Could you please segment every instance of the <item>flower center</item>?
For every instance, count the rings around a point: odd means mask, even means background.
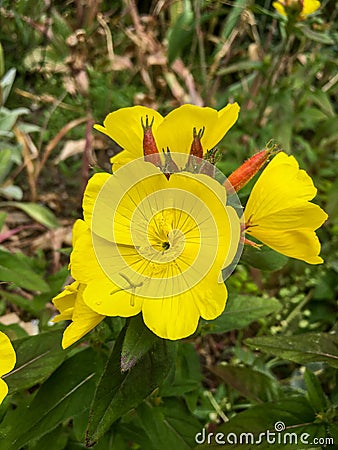
[[[185,241],[185,237],[184,233],[180,228],[182,218],[182,214],[185,215],[184,211],[179,211],[173,208],[169,208],[158,212],[150,219],[147,230],[147,239],[150,246],[145,246],[139,249],[143,256],[150,261],[154,263],[166,264],[171,262],[178,258],[184,249]]]
[[[164,251],[168,250],[170,247],[170,243],[168,242],[163,242],[162,245],[162,249],[163,247]]]

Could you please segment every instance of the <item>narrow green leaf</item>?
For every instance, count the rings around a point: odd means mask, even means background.
[[[181,55],[183,49],[187,47],[191,41],[194,29],[193,25],[194,21],[194,15],[192,10],[191,5],[189,0],[184,0],[184,10],[178,17],[173,25],[169,30],[168,41],[168,63],[172,64],[175,59]]]
[[[15,79],[16,73],[16,68],[12,68],[7,71],[3,77],[0,82],[2,94],[2,98],[0,100],[0,105],[4,105],[8,97]]]
[[[304,378],[307,390],[307,394],[309,402],[314,409],[316,413],[323,412],[327,409],[328,403],[327,405],[327,400],[324,394],[318,379],[317,378],[314,373],[307,369],[304,374]]]
[[[241,262],[245,263],[250,266],[257,268],[264,271],[273,271],[278,270],[285,266],[288,261],[288,257],[276,252],[268,247],[264,246],[259,250],[250,247],[246,247],[243,253],[241,258]]]
[[[27,203],[11,201],[7,201],[9,202],[4,202],[0,203],[0,207],[9,206],[15,207],[22,210],[28,215],[38,222],[45,226],[49,228],[55,228],[59,226],[58,222],[53,212],[46,207],[35,203]]]
[[[126,334],[123,342],[121,356],[121,371],[124,372],[132,368],[139,360],[142,357],[152,348],[154,344],[160,340],[160,339],[145,326],[141,313],[135,317],[131,318],[128,324]]]
[[[91,408],[89,425],[87,431],[86,446],[93,446],[104,434],[109,429],[113,422],[138,405],[158,387],[162,384],[173,366],[176,353],[176,346],[174,342],[162,340],[155,344],[152,350],[145,354],[132,369],[125,373],[121,373],[120,368],[120,357],[124,338],[126,330],[124,328],[121,332],[109,358],[107,365],[97,388]]]
[[[248,339],[244,342],[249,346],[280,357],[284,359],[294,361],[301,364],[305,364],[311,362],[325,362],[338,369],[338,338],[337,334],[323,333],[310,333],[312,332],[294,336],[285,336],[259,337]]]
[[[12,282],[18,286],[32,291],[49,292],[49,285],[42,279],[41,275],[37,274],[32,268],[30,259],[24,255],[18,252],[13,254],[6,251],[0,250],[0,277],[1,281]]]
[[[248,399],[258,403],[275,400],[278,400],[281,394],[277,381],[273,378],[259,371],[246,367],[233,366],[229,364],[229,365],[220,366],[208,368],[210,371],[218,376],[227,384],[238,391],[240,394]]]
[[[29,388],[44,381],[56,368],[62,364],[67,354],[68,353],[61,348],[62,330],[52,330],[52,331],[13,341],[13,346],[16,352],[17,360],[15,367],[12,372],[4,377],[11,393]]]
[[[231,33],[236,26],[243,12],[247,5],[247,0],[235,0],[235,2],[231,5],[231,9],[228,15],[227,16],[222,33],[222,42],[226,41],[230,36]]]
[[[0,183],[2,183],[5,179],[10,170],[12,165],[11,156],[11,150],[7,148],[6,148],[0,151]]]
[[[2,229],[5,223],[5,222],[7,215],[5,212],[0,212],[0,233]]]
[[[304,35],[308,38],[316,42],[318,42],[322,44],[330,45],[334,45],[334,40],[328,34],[321,32],[319,32],[315,31],[308,26],[304,24],[299,24],[298,23],[297,28],[301,30]]]
[[[207,322],[204,327],[207,332],[218,333],[227,332],[236,329],[240,329],[244,328],[254,321],[258,320],[272,313],[276,313],[280,310],[281,305],[277,299],[273,298],[267,298],[255,297],[247,295],[239,295],[237,296],[229,296],[229,298],[225,310],[222,315],[213,321]]]
[[[92,349],[88,348],[79,352],[64,362],[48,379],[41,387],[28,408],[23,404],[16,409],[8,412],[1,426],[0,439],[3,445],[0,450],[18,450],[29,442],[40,438],[70,418],[80,414],[88,408],[95,388],[95,376],[100,365],[97,355]]]

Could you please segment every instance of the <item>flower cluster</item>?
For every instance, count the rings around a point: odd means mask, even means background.
[[[113,174],[97,173],[90,179],[83,198],[84,220],[76,221],[73,231],[73,249],[70,262],[70,270],[75,281],[53,300],[60,313],[53,321],[70,320],[71,324],[65,330],[62,344],[65,349],[85,335],[107,316],[131,317],[141,313],[146,326],[160,337],[174,340],[193,335],[201,317],[210,321],[222,314],[226,304],[227,292],[224,280],[232,271],[240,257],[243,244],[259,246],[251,237],[285,255],[314,264],[321,263],[320,244],[315,232],[327,218],[326,213],[311,201],[317,193],[311,179],[292,156],[266,148],[252,157],[226,179],[215,167],[216,155],[215,148],[237,119],[240,107],[236,104],[229,104],[220,111],[185,104],[164,117],[152,109],[140,106],[120,109],[108,115],[103,124],[94,126],[119,144],[124,150],[112,159]],[[254,186],[243,212],[236,193],[267,164]]]

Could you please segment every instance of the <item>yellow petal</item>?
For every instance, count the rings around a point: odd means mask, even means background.
[[[310,228],[316,230],[324,223],[328,216],[318,205],[309,202],[299,201],[293,205],[272,213],[263,216],[256,220],[257,226],[249,228],[248,232],[255,236],[256,229],[259,230],[260,228],[280,230],[287,229],[291,230],[294,229]],[[252,220],[254,221],[255,216],[254,214]]]
[[[111,158],[110,161],[112,165],[112,168],[113,174],[123,166],[129,163],[134,160],[135,160],[135,155],[131,152],[124,150],[126,151],[122,151],[116,155]],[[143,153],[142,155],[139,155],[139,157],[143,157]]]
[[[93,281],[89,283],[84,291],[84,300],[88,307],[98,313],[110,316],[115,316],[128,317],[136,315],[141,311],[142,301],[139,297],[133,296],[131,292],[125,291],[115,285],[107,278],[99,282]]]
[[[245,209],[245,220],[249,226],[246,232],[280,253],[315,264],[323,261],[318,255],[320,251],[320,243],[314,231],[327,219],[327,214],[318,206],[309,202],[316,194],[316,190],[311,179],[304,170],[300,170],[297,161],[292,157],[282,152],[275,156],[265,169],[254,186],[251,193]]]
[[[142,120],[144,120],[147,115],[150,123],[154,117],[152,128],[154,136],[158,126],[163,120],[162,116],[155,110],[142,106],[133,106],[135,107],[123,108],[111,113],[105,118],[103,127],[100,125],[94,125],[94,128],[107,135],[121,146],[125,150],[127,150],[133,154],[135,158],[142,157],[143,155],[143,135]]]
[[[297,162],[295,158],[280,151],[266,167],[255,184],[252,190],[245,209],[245,221],[251,220],[254,223],[259,223],[261,218],[292,206],[300,201],[305,201],[313,199],[317,191],[313,184],[312,180],[304,170],[300,170]]]
[[[70,267],[73,278],[80,282],[85,284],[94,279],[100,279],[105,276],[97,259],[95,253],[92,242],[92,236],[89,228],[86,228],[81,235],[77,235],[75,245],[70,257]]]
[[[110,174],[106,173],[97,173],[89,180],[84,194],[83,203],[83,207],[84,219],[86,223],[89,228],[91,227],[92,215],[96,200],[99,193],[101,189],[105,183],[111,176]]]
[[[159,149],[164,149],[169,148],[171,152],[175,152],[189,154],[193,138],[193,128],[196,128],[197,132],[204,127],[205,129],[201,142],[204,152],[213,148],[218,144],[227,132],[237,120],[239,111],[239,107],[237,103],[229,104],[224,108],[218,112],[218,111],[208,107],[202,107],[186,104],[172,111],[166,116],[154,134]]]
[[[98,314],[89,308],[85,303],[83,297],[83,292],[87,286],[81,284],[77,293],[74,308],[72,319],[72,323],[68,326],[64,332],[62,342],[62,348],[67,348],[68,347],[80,339],[99,324],[106,316]]]
[[[0,376],[4,375],[11,371],[14,367],[16,362],[16,355],[10,340],[6,334],[0,331]]]
[[[0,404],[1,404],[6,396],[7,396],[8,392],[8,387],[6,383],[1,378],[0,381]]]
[[[309,229],[278,230],[274,230],[258,227],[256,227],[255,232],[250,234],[257,238],[260,241],[264,243],[274,250],[287,256],[301,260],[302,260],[310,264],[319,264],[323,262],[323,259],[319,256],[320,250],[320,243],[315,232]]]
[[[55,297],[54,297],[52,301],[55,306],[61,313],[53,318],[53,322],[59,322],[63,320],[70,320],[72,319],[75,302],[77,294],[79,287],[79,282],[73,282],[72,284],[65,287],[64,291],[59,294]]]
[[[319,1],[317,0],[304,0],[303,5],[303,7],[301,15],[302,17],[306,17],[307,15],[311,14],[321,7],[321,5]]]
[[[143,320],[147,327],[157,335],[162,338],[174,340],[184,338],[193,334],[197,328],[200,315],[199,310],[194,301],[194,295],[200,294],[194,289],[183,294],[163,299],[145,299],[142,309]]]
[[[273,2],[273,6],[281,15],[286,16],[287,16],[284,6],[279,2]]]
[[[107,177],[103,185],[92,178],[89,182],[85,194],[85,198],[83,203],[85,216],[85,220],[95,234],[109,241],[125,245],[133,245],[133,241],[131,235],[131,219],[133,214],[139,203],[158,190],[165,189],[168,185],[165,175],[151,163],[144,163],[143,158],[134,161],[122,167],[115,173]]]
[[[74,247],[76,244],[77,239],[85,233],[89,228],[88,226],[83,220],[79,219],[77,220],[76,220],[73,226],[72,233],[72,246]]]
[[[199,311],[201,317],[207,320],[212,320],[219,316],[224,310],[228,294],[225,284],[222,282],[218,284],[217,275],[208,277],[199,284],[196,288],[199,294],[194,296],[194,301]]]

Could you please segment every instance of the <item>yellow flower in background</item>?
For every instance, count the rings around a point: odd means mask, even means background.
[[[226,205],[226,190],[219,182],[204,174],[176,173],[168,178],[152,164],[145,163],[142,158],[122,167],[113,175],[103,173],[94,175],[88,184],[83,203],[85,222],[77,221],[74,231],[76,235],[70,264],[72,276],[84,286],[82,294],[84,302],[96,315],[130,317],[142,312],[144,322],[154,333],[163,338],[178,339],[194,334],[200,317],[211,320],[223,313],[228,292],[221,277],[221,271],[233,261],[239,246],[241,229],[240,221],[234,208]]]
[[[85,304],[83,298],[83,292],[86,285],[75,282],[70,285],[65,287],[64,291],[53,299],[53,303],[60,312],[60,314],[53,318],[53,322],[59,322],[63,320],[71,320],[72,322],[66,329],[63,334],[62,345],[64,349],[68,347],[80,339],[99,324],[105,317],[96,313]]]
[[[0,378],[8,373],[14,368],[16,361],[16,355],[10,340],[7,335],[0,331]],[[4,380],[0,379],[0,405],[8,393],[8,387]]]
[[[278,0],[280,1],[273,2],[273,6],[281,15],[286,16],[292,18],[296,18],[296,20],[303,20],[309,15],[313,13],[320,8],[321,4],[318,0]]]
[[[147,152],[159,154],[163,164],[165,164],[163,152],[179,153],[188,155],[191,151],[195,136],[199,135],[202,154],[197,155],[200,159],[209,150],[213,149],[237,120],[239,112],[238,103],[228,105],[219,111],[206,107],[199,107],[194,105],[186,104],[172,111],[165,118],[155,110],[142,106],[137,106],[120,109],[107,115],[103,125],[94,125],[95,129],[107,135],[125,150],[111,159],[114,171],[123,165],[133,160],[144,156]]]
[[[252,190],[245,208],[246,233],[280,253],[293,258],[299,259],[311,264],[318,264],[324,262],[320,256],[320,243],[315,232],[325,221],[328,216],[319,206],[310,202],[315,196],[317,191],[309,175],[303,170],[299,169],[299,165],[294,157],[282,152],[277,154],[264,170]]]

